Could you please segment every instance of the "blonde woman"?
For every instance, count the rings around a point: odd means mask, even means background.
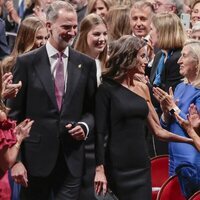
[[[32,16],[27,18],[21,22],[17,35],[13,49],[10,55],[3,60],[1,64],[2,64],[4,74],[6,72],[12,71],[11,70],[15,63],[18,55],[28,52],[36,48],[38,48],[45,44],[48,38],[48,32],[45,23],[38,18]]]
[[[89,14],[91,13],[95,13],[99,15],[103,18],[105,18],[110,8],[114,5],[116,5],[116,2],[113,0],[90,0],[88,3],[87,9],[87,13]]]
[[[106,15],[106,20],[108,27],[108,39],[109,43],[120,38],[121,36],[126,35],[131,35],[132,33],[130,23],[130,19],[129,15],[130,9],[127,7],[129,6],[113,6],[108,12],[107,17]]]
[[[183,46],[186,39],[186,34],[180,20],[176,14],[168,13],[160,13],[162,14],[157,14],[152,17],[152,21],[150,34],[150,38],[152,42],[154,49],[158,49],[158,51],[155,55],[150,74],[150,81],[152,85],[162,88],[164,91],[168,92],[170,87],[174,89],[176,85],[180,83],[183,76],[179,72],[180,65],[177,62],[181,55],[181,51]],[[154,144],[153,149],[154,155],[167,154],[168,152],[168,147],[167,143],[164,143],[153,138],[152,139]],[[161,112],[159,103],[152,97],[152,101],[157,112],[160,116],[162,112]]]

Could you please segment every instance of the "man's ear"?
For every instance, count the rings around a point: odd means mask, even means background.
[[[176,6],[172,5],[171,7],[171,11],[174,13],[177,13],[177,9]]]
[[[51,32],[52,23],[48,21],[46,22],[46,26],[49,32]]]

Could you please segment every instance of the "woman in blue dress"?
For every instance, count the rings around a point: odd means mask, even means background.
[[[158,88],[153,88],[155,99],[159,100],[163,113],[161,117],[161,123],[164,128],[180,136],[189,137],[188,135],[173,116],[174,113],[179,114],[183,119],[187,119],[188,110],[191,104],[195,105],[198,111],[200,111],[200,46],[200,41],[191,40],[191,41],[186,42],[181,53],[181,56],[177,63],[180,65],[180,74],[184,77],[184,81],[177,86],[173,95],[171,90],[168,94],[162,90]],[[169,142],[169,156],[170,160],[169,171],[170,177],[176,173],[178,174],[179,180],[184,194],[187,198],[200,188],[200,183],[199,179],[200,173],[198,173],[200,164],[200,154],[197,149],[193,146],[188,144]]]

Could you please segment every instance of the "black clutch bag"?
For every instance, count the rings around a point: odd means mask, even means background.
[[[108,189],[106,194],[104,196],[102,193],[99,195],[98,196],[95,192],[95,198],[98,200],[119,200],[115,195],[110,189]]]

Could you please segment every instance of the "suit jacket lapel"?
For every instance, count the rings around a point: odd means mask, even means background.
[[[57,107],[57,104],[54,89],[54,81],[51,72],[50,68],[50,64],[46,49],[46,46],[44,46],[37,52],[36,57],[35,65],[34,66],[39,77],[47,93],[55,107]]]
[[[155,56],[153,65],[152,66],[150,78],[150,82],[153,83],[155,78],[157,69],[158,63],[162,54],[161,50],[156,56]]]
[[[79,63],[79,59],[72,49],[69,49],[69,56],[67,69],[68,73],[67,80],[67,84],[66,91],[64,95],[64,99],[63,103],[66,104],[64,103],[70,102],[71,99],[73,95],[74,90],[77,88],[77,85],[81,74],[82,68],[81,64]]]

